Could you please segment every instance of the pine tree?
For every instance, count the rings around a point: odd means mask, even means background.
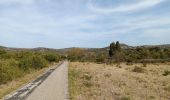
[[[112,57],[113,57],[120,52],[121,52],[121,48],[118,40],[115,45],[115,42],[111,43],[110,45],[109,56]]]
[[[118,40],[116,43],[116,51],[119,51],[120,53],[121,49],[119,42]]]
[[[109,56],[112,57],[114,56],[116,50],[116,46],[114,42],[110,44]]]

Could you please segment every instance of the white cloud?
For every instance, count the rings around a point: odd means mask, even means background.
[[[95,15],[78,15],[76,16],[72,15],[72,17],[68,16],[63,16],[53,17],[43,13],[39,12],[34,9],[21,9],[17,10],[6,10],[5,14],[4,12],[2,17],[1,15],[0,18],[0,23],[4,23],[4,25],[0,25],[0,32],[3,33],[7,34],[8,33],[21,33],[26,34],[30,33],[47,35],[51,35],[65,33],[74,33],[78,31],[80,27],[81,28],[87,28],[92,27],[87,21],[93,20],[97,18],[96,17]]]
[[[108,33],[113,33],[124,34],[131,33],[137,30],[146,30],[156,28],[154,29],[161,28],[164,30],[166,30],[169,25],[170,27],[170,22],[169,17],[161,16],[163,17],[158,18],[154,18],[151,16],[143,16],[145,17],[131,18],[131,17],[126,19],[122,22],[118,22],[117,24],[114,24],[110,27],[112,27],[112,30]],[[161,34],[161,32],[160,31],[156,32]]]
[[[101,13],[107,13],[120,12],[135,11],[145,9],[159,4],[164,1],[166,0],[143,0],[137,3],[130,4],[126,5],[121,5],[117,7],[110,8],[106,8],[98,7],[94,4],[93,4],[92,0],[90,0],[88,4],[88,8],[92,10],[93,11]]]
[[[84,8],[85,0],[78,0],[74,2],[69,0],[37,0],[0,0],[0,4],[9,6],[0,9],[0,42],[9,46],[18,46],[22,47],[23,46],[27,47],[36,46],[40,46],[39,42],[42,42],[39,40],[43,40],[42,46],[53,47],[59,47],[78,46],[82,46],[81,44],[85,44],[83,46],[92,46],[90,47],[99,46],[105,46],[105,44],[110,42],[114,40],[119,40],[124,42],[132,41],[131,38],[137,39],[132,42],[133,43],[139,42],[143,43],[143,39],[150,38],[148,43],[151,41],[156,41],[157,43],[163,39],[168,41],[170,37],[169,33],[170,31],[168,26],[170,26],[170,22],[169,18],[170,14],[166,11],[158,14],[156,10],[152,12],[148,13],[142,13],[138,15],[134,14],[130,14],[125,15],[124,13],[119,13],[103,14],[93,13],[85,6]],[[99,12],[117,12],[134,11],[144,9],[159,4],[165,0],[139,0],[134,4],[121,5],[116,8],[108,10],[108,9],[99,8]],[[93,9],[95,12],[98,6],[91,4],[95,8]],[[23,45],[20,45],[19,41],[23,41]],[[69,2],[69,5],[65,5],[65,2]],[[163,7],[161,8],[157,8],[161,11]],[[28,37],[26,40],[22,37]],[[56,43],[62,43],[61,45]],[[33,43],[37,42],[38,44]],[[17,43],[14,41],[18,41]],[[81,3],[74,3],[79,2]],[[156,40],[159,39],[159,41]]]

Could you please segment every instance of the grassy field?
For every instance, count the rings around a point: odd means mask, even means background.
[[[69,72],[69,82],[70,96],[71,100],[170,100],[170,64],[138,64],[128,65],[124,63],[112,65],[88,63],[72,62],[70,63]]]

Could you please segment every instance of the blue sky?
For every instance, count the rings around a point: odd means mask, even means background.
[[[0,0],[0,45],[11,47],[29,48],[40,47],[56,48],[77,47],[105,47],[110,43],[114,41],[119,41],[131,45],[157,44],[170,44],[170,0]]]

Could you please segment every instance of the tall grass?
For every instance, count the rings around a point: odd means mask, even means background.
[[[80,76],[80,72],[81,73],[79,70],[75,70],[75,69],[70,66],[72,65],[69,65],[69,70],[68,75],[69,79],[68,77],[69,83],[69,90],[70,96],[70,100],[75,100],[76,98],[74,97],[78,94],[77,90],[78,92],[77,88],[78,90],[77,86],[76,82],[77,84],[77,80]]]

